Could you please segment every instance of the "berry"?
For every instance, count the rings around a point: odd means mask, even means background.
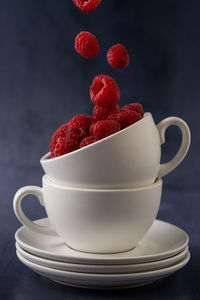
[[[121,109],[122,111],[125,110],[131,110],[135,111],[139,113],[143,116],[144,115],[144,111],[142,105],[139,103],[132,103],[127,105],[126,105]]]
[[[91,136],[84,138],[80,144],[80,148],[82,148],[91,144],[99,140],[98,139],[98,138],[94,136]]]
[[[126,49],[123,45],[119,44],[115,44],[117,45],[113,45],[108,51],[107,54],[107,58],[108,62],[113,68],[122,69],[127,66],[128,66],[129,62],[129,55]]]
[[[94,126],[93,130],[93,134],[99,139],[101,139],[106,137],[120,130],[120,125],[117,121],[111,120],[106,120],[102,121],[98,121]]]
[[[75,116],[70,120],[69,125],[72,126],[80,128],[81,127],[83,128],[87,131],[89,131],[89,129],[92,123],[93,118],[89,116],[83,114],[79,114]]]
[[[80,148],[80,143],[77,141],[67,138],[66,139],[65,149],[66,153],[69,153]]]
[[[90,136],[93,136],[93,131],[95,124],[94,122],[90,127],[89,132]]]
[[[79,147],[79,143],[77,141],[69,139],[70,138],[60,137],[59,137],[56,142],[55,148],[53,153],[52,154],[53,157],[58,157],[73,151],[78,149]]]
[[[117,119],[120,124],[122,129],[127,127],[133,124],[138,121],[142,118],[141,114],[138,113],[138,112],[130,110],[124,110],[119,113],[118,114]]]
[[[72,0],[75,5],[82,11],[88,13],[95,10],[99,5],[101,2],[101,0]]]
[[[62,125],[54,132],[54,133],[52,137],[50,145],[50,149],[51,153],[53,153],[56,145],[57,139],[60,137],[65,137],[65,133],[66,131],[69,126],[69,124],[67,123]]]
[[[67,130],[66,128],[65,136],[70,139],[75,140],[79,142],[84,138],[88,136],[88,132],[85,128],[81,127],[78,127],[68,126]]]
[[[84,31],[82,31],[76,36],[75,41],[75,48],[77,52],[81,55],[86,58],[92,58],[96,56],[99,52],[99,46],[97,38],[92,34],[88,32]]]
[[[115,104],[119,101],[120,97],[120,90],[118,86],[114,80],[110,77],[106,75],[97,75],[93,80],[92,84],[90,88],[90,94],[92,102],[96,105],[103,106],[111,106]]]
[[[59,137],[56,142],[54,150],[52,154],[53,157],[57,157],[65,154],[66,152],[65,153],[65,148],[66,138],[64,137]]]
[[[111,112],[108,117],[107,119],[109,120],[113,120],[118,121],[119,112]]]
[[[95,122],[102,120],[108,119],[107,118],[110,114],[111,112],[115,112],[119,111],[119,106],[115,104],[112,106],[104,107],[96,105],[94,108],[93,113],[94,118]]]

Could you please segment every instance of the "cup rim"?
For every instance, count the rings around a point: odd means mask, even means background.
[[[52,162],[64,159],[65,158],[74,155],[79,152],[87,151],[88,148],[96,147],[99,143],[103,143],[110,139],[114,138],[114,137],[123,133],[131,129],[132,128],[137,126],[145,121],[148,117],[152,117],[152,115],[150,112],[146,112],[143,117],[143,118],[138,121],[135,123],[113,134],[100,140],[96,142],[86,146],[82,148],[80,148],[76,150],[58,157],[50,159],[51,152],[49,152],[42,156],[41,160],[40,158],[40,162],[43,166],[44,162],[45,164],[48,162]]]
[[[89,192],[108,193],[129,192],[145,190],[156,188],[162,185],[162,178],[157,178],[154,183],[140,187],[130,188],[113,188],[109,189],[93,188],[88,188],[72,187],[62,184],[60,184],[56,182],[52,179],[46,175],[44,175],[42,179],[42,182],[48,185],[64,190],[69,190],[83,192]]]

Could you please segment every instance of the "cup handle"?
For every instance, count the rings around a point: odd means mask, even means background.
[[[21,204],[23,198],[28,195],[33,195],[37,197],[41,205],[44,206],[42,190],[42,188],[35,186],[28,186],[22,188],[17,191],[14,197],[13,204],[14,211],[17,217],[21,223],[29,228],[34,231],[51,235],[54,233],[55,235],[55,233],[51,227],[46,226],[42,226],[35,223],[26,217],[22,209]]]
[[[191,137],[190,130],[188,126],[182,119],[175,117],[170,117],[161,121],[157,126],[160,136],[161,141],[161,145],[165,143],[165,132],[168,127],[174,125],[180,128],[182,136],[182,142],[180,147],[177,153],[174,158],[167,163],[161,164],[160,166],[160,170],[158,176],[158,177],[162,177],[168,174],[180,164],[186,155],[188,151],[190,145]]]

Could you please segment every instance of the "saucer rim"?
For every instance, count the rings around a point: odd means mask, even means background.
[[[162,268],[168,267],[179,262],[185,257],[189,249],[188,245],[183,251],[176,255],[159,261],[150,262],[138,264],[113,265],[85,264],[81,264],[75,263],[77,264],[66,262],[61,262],[40,257],[28,252],[21,247],[16,241],[15,246],[17,251],[26,259],[36,264],[42,265],[42,266],[56,269],[65,271],[76,272],[88,273],[109,274],[117,274],[119,273],[124,274],[130,273],[145,272]]]
[[[112,281],[117,280],[141,280],[149,276],[153,277],[165,275],[176,272],[177,271],[185,266],[189,261],[191,257],[191,255],[189,249],[185,257],[179,262],[169,267],[151,271],[134,273],[134,272],[126,274],[105,274],[89,273],[73,272],[55,269],[42,266],[38,264],[33,263],[26,259],[16,250],[16,254],[19,260],[23,263],[23,261],[27,262],[26,267],[28,263],[28,265],[29,269],[32,266],[38,269],[42,272],[46,272],[47,274],[49,271],[49,275],[68,277],[72,276],[73,279],[81,279],[85,280],[96,279],[97,281],[101,281],[103,284],[103,281],[108,282],[108,280]]]
[[[152,254],[144,256],[127,257],[116,258],[108,257],[114,254],[104,254],[104,257],[96,257],[99,255],[103,256],[102,254],[93,254],[89,253],[90,257],[73,257],[69,255],[65,256],[56,254],[48,251],[45,251],[29,245],[20,240],[19,237],[20,232],[24,230],[25,226],[20,227],[15,234],[15,238],[19,245],[25,250],[32,253],[47,259],[52,259],[63,262],[79,263],[92,264],[95,262],[95,264],[127,264],[140,263],[144,263],[162,260],[162,259],[169,258],[181,252],[187,246],[189,242],[189,238],[187,234],[184,230],[179,227],[168,222],[156,219],[153,223],[158,222],[164,223],[168,226],[172,226],[184,234],[185,238],[184,244],[175,249],[170,250],[162,252],[158,254]],[[48,220],[48,218],[41,218],[33,222],[37,222],[36,223],[41,221]],[[79,252],[83,255],[85,253]],[[55,232],[55,236],[58,237],[56,234]]]

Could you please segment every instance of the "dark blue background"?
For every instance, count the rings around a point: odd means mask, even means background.
[[[77,10],[70,0],[0,0],[0,177],[0,299],[7,299],[76,299],[199,299],[200,295],[199,277],[200,265],[200,222],[199,218],[200,140],[200,24],[200,1],[168,0],[137,0],[102,0],[101,6],[93,13],[86,15]],[[89,98],[89,86],[93,77],[100,73],[105,73],[114,77],[120,86],[122,95],[120,105],[139,100],[147,111],[152,112],[156,122],[166,117],[175,115],[184,119],[192,130],[192,143],[187,158],[176,170],[164,179],[164,187],[161,207],[157,218],[176,224],[188,232],[190,239],[191,261],[183,270],[153,286],[132,290],[117,292],[97,292],[74,289],[61,286],[47,280],[33,273],[18,261],[15,254],[14,233],[20,225],[15,216],[12,207],[13,195],[23,185],[41,185],[42,170],[39,163],[40,157],[48,151],[48,145],[52,132],[61,124],[68,121],[76,113],[92,113],[92,105]],[[73,50],[75,34],[83,30],[87,30],[95,34],[99,39],[101,51],[98,57],[92,60],[85,60]],[[131,62],[129,67],[121,71],[111,69],[106,60],[106,52],[111,45],[119,42],[125,44],[130,54]],[[168,129],[166,144],[163,148],[164,161],[169,159],[176,151],[180,142],[180,133],[176,128]],[[33,220],[46,215],[35,199],[31,198],[23,204],[26,212]]]

